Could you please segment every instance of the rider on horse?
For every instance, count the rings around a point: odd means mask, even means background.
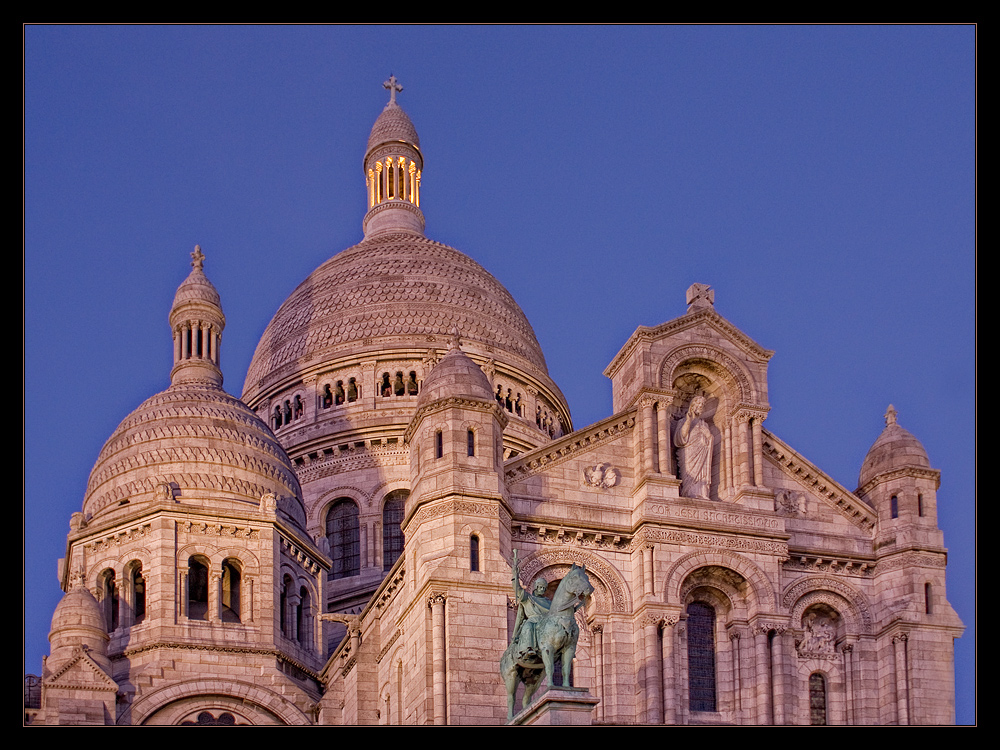
[[[514,651],[518,660],[536,661],[539,657],[535,628],[541,618],[548,613],[551,606],[551,600],[544,596],[548,584],[543,577],[536,578],[531,592],[526,591],[521,585],[519,575],[519,564],[516,550],[514,550],[513,583],[515,598],[518,608],[511,644],[516,644]]]

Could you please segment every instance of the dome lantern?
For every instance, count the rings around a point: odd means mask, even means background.
[[[223,379],[220,367],[220,343],[225,321],[218,292],[203,272],[204,255],[199,245],[191,254],[192,270],[188,277],[177,289],[169,318],[173,333],[174,363],[171,375],[172,384],[187,382],[206,382],[218,386],[222,385]]]
[[[412,122],[396,101],[396,94],[403,90],[393,75],[383,85],[390,93],[390,100],[374,124],[369,139],[364,162],[367,192],[367,212],[362,226],[366,238],[385,231],[408,231],[423,234],[425,224],[420,205],[420,185],[423,163],[418,136]]]

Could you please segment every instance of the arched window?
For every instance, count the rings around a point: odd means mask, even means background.
[[[280,592],[279,609],[279,627],[282,634],[289,637],[288,601],[290,588],[292,584],[291,578],[287,574],[283,576]]]
[[[206,563],[192,556],[189,560],[188,573],[188,618],[194,620],[206,620],[208,609],[208,567]]]
[[[928,582],[924,585],[925,609],[925,613],[929,615],[933,613],[932,594],[932,584]]]
[[[137,560],[133,560],[125,567],[125,577],[127,589],[127,596],[131,618],[131,622],[124,623],[129,626],[139,624],[144,620],[146,609],[146,598],[145,581],[142,570],[142,564]]]
[[[892,495],[890,501],[890,512],[891,518],[895,519],[898,518],[898,514],[899,510],[898,505],[898,499],[896,495]]]
[[[299,593],[299,600],[296,606],[296,630],[299,643],[309,648],[311,641],[311,625],[312,621],[311,616],[311,598],[308,590],[305,586],[301,586]]]
[[[470,429],[467,432],[467,454],[470,458],[475,456],[475,434],[474,430]]]
[[[443,457],[443,433],[439,430],[435,432],[435,458],[439,459]]]
[[[119,598],[114,569],[109,568],[101,572],[98,580],[100,589],[102,610],[105,618],[105,624],[109,633],[113,633],[119,626]]]
[[[223,622],[232,622],[237,623],[241,622],[241,573],[239,562],[233,559],[226,559],[222,565],[221,592],[221,599],[222,609],[220,614]]]
[[[826,679],[820,672],[814,672],[809,677],[809,693],[810,725],[827,725],[827,717]]]
[[[387,495],[383,505],[382,524],[383,552],[383,568],[387,571],[392,567],[403,552],[404,542],[404,537],[400,527],[403,519],[405,507],[405,500],[409,493],[405,490],[396,490]]]
[[[922,494],[918,494],[917,501],[918,514],[919,518],[924,516],[924,510],[923,499]]]
[[[480,541],[478,535],[470,535],[470,572],[480,572]]]
[[[690,710],[715,712],[717,708],[715,657],[715,625],[716,617],[714,608],[708,604],[696,601],[687,606],[687,636],[689,699]]]
[[[346,498],[341,498],[335,502],[328,513],[326,523],[326,534],[333,563],[330,575],[331,579],[336,579],[359,575],[360,569],[359,513],[354,502]]]

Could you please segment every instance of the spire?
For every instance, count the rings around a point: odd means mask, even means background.
[[[183,382],[207,382],[221,387],[220,350],[221,335],[225,325],[225,321],[218,292],[205,275],[203,269],[205,257],[199,245],[191,254],[192,270],[187,278],[177,289],[169,318],[173,332],[174,350],[174,364],[171,374],[171,385]]]
[[[420,187],[423,165],[417,132],[409,118],[396,101],[396,95],[404,89],[393,75],[382,84],[390,93],[389,101],[375,122],[370,135],[364,163],[366,182],[368,211],[362,224],[366,238],[384,231],[406,231],[423,234],[425,222],[420,207]]]

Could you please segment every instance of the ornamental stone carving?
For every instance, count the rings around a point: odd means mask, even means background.
[[[617,485],[620,480],[620,472],[607,463],[603,463],[593,466],[589,466],[584,469],[584,483],[588,486],[598,488],[611,488]]]

